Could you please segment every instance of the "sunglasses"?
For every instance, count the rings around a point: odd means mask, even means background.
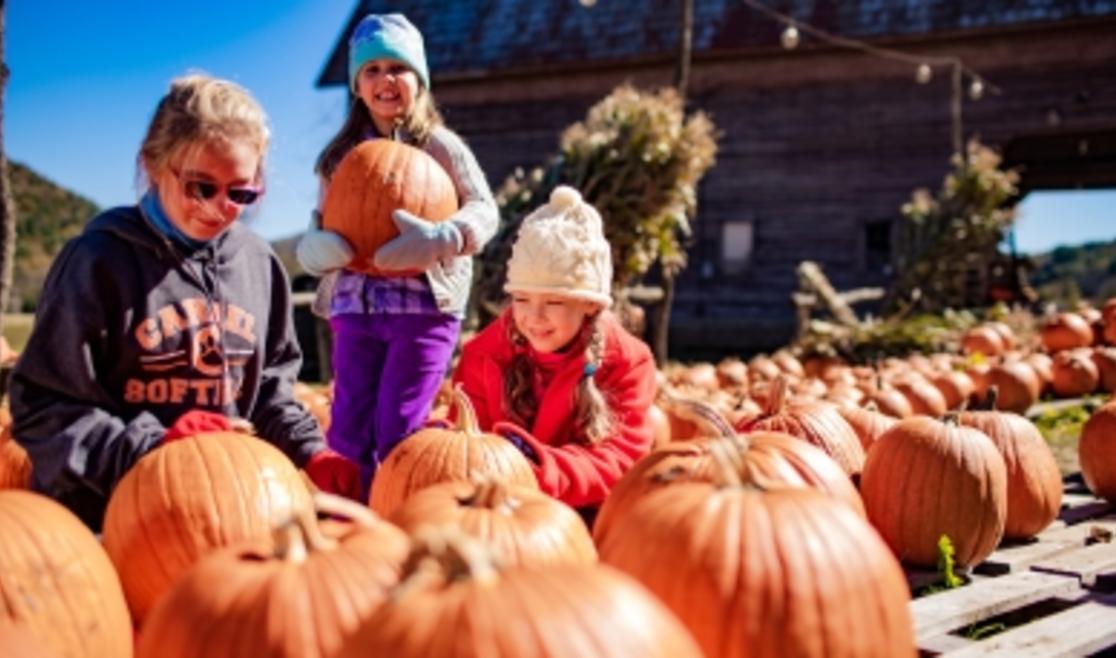
[[[223,188],[226,197],[235,204],[243,206],[255,203],[263,193],[262,188],[227,186],[222,186],[210,181],[194,178],[183,178],[180,172],[172,171],[182,181],[185,194],[194,199],[207,201],[215,198]]]

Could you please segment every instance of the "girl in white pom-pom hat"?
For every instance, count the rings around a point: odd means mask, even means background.
[[[656,392],[655,365],[647,345],[623,329],[611,312],[612,251],[604,236],[600,214],[571,187],[556,187],[549,201],[523,220],[508,263],[506,289],[512,302],[502,315],[466,344],[454,377],[473,401],[482,429],[507,436],[532,460],[541,490],[577,508],[595,508],[634,461],[649,451],[654,434],[648,412]]]

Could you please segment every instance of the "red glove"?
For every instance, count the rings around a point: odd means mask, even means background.
[[[340,495],[355,501],[363,503],[363,491],[360,468],[356,463],[328,448],[313,455],[303,468],[310,479],[321,491]]]
[[[197,409],[193,409],[184,413],[165,431],[162,441],[166,443],[189,437],[203,432],[232,431],[233,425],[229,418],[219,413]]]

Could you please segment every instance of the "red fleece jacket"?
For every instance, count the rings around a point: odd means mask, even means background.
[[[648,412],[656,392],[654,361],[647,345],[623,329],[613,315],[606,312],[599,320],[605,339],[601,363],[594,377],[612,411],[615,422],[613,433],[595,445],[589,446],[574,441],[574,396],[586,362],[584,352],[571,352],[570,358],[562,363],[541,398],[540,407],[530,431],[533,436],[525,438],[539,455],[540,464],[534,467],[542,491],[574,507],[596,506],[602,502],[614,484],[637,459],[649,451],[654,432]],[[508,420],[503,399],[504,377],[514,354],[508,335],[509,312],[505,312],[465,345],[453,380],[462,384],[473,404],[482,430],[490,432],[494,423]]]

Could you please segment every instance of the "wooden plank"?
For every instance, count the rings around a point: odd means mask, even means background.
[[[1084,544],[1084,539],[1078,542],[1068,541],[1036,541],[1031,543],[1002,546],[995,551],[981,563],[974,568],[975,572],[991,575],[999,575],[1018,572],[1026,569],[1037,562],[1079,547]]]
[[[1078,578],[1032,571],[1025,571],[996,578],[990,578],[956,589],[938,593],[912,600],[910,606],[917,636],[921,641],[966,625],[1052,597],[1069,594],[1081,588]]]
[[[1116,534],[1116,516],[1107,515],[1070,525],[1047,528],[1035,538],[1044,542],[1064,542],[1083,545],[1091,540],[1102,539],[1107,533]]]
[[[1069,609],[982,640],[959,650],[942,654],[951,658],[962,658],[999,656],[1015,658],[1038,657],[1049,658],[1087,655],[1116,644],[1116,597],[1108,597],[1088,601]]]
[[[1042,572],[1074,576],[1078,577],[1084,586],[1092,586],[1096,579],[1097,574],[1107,572],[1116,571],[1116,544],[1101,542],[1071,550],[1039,561],[1031,566],[1033,570]]]

